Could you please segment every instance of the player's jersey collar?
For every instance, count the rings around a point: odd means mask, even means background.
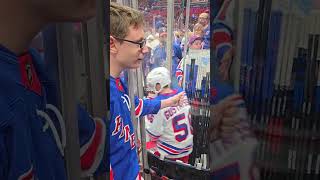
[[[11,80],[15,81],[18,83],[23,85],[26,89],[36,93],[36,94],[41,95],[42,95],[42,91],[40,81],[37,74],[36,69],[34,65],[34,60],[39,57],[37,57],[34,50],[25,51],[25,52],[20,55],[19,56],[14,53],[5,47],[1,45],[0,46],[0,59],[1,63],[0,65],[3,69],[3,72],[9,76]]]

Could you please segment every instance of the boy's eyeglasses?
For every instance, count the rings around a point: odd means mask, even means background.
[[[139,45],[139,46],[141,49],[145,47],[146,43],[146,40],[145,39],[139,42],[137,42],[129,40],[119,38],[115,37],[114,38],[116,39],[128,42]]]

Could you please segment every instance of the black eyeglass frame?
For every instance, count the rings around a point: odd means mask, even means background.
[[[146,44],[146,39],[142,40],[141,42],[137,42],[125,39],[114,37],[115,39],[128,42],[139,45],[140,49],[144,48]]]

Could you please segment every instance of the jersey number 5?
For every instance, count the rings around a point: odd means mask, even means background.
[[[183,132],[183,134],[179,134],[175,136],[175,139],[179,142],[180,142],[184,141],[187,137],[189,132],[188,131],[188,127],[186,123],[185,123],[181,121],[186,120],[185,114],[184,113],[176,116],[172,119],[172,123],[173,129],[175,134],[181,132]]]

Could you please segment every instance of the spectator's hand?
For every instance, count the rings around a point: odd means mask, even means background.
[[[168,99],[172,99],[172,106],[178,106],[183,104],[187,99],[185,95],[185,92],[180,92],[180,93]]]
[[[227,97],[221,101],[217,104],[212,106],[210,114],[211,114],[211,125],[209,129],[210,139],[211,140],[215,139],[221,136],[222,135],[230,134],[230,132],[234,132],[236,123],[239,123],[240,119],[235,118],[234,115],[237,114],[238,110],[239,110],[238,105],[242,104],[243,100],[241,96],[236,94]]]
[[[220,131],[220,135],[222,139],[229,139],[231,138],[233,133],[238,129],[237,124],[241,123],[240,122],[240,119],[234,116],[230,116],[228,117],[224,117],[222,120],[222,122],[220,128],[218,130]]]
[[[185,94],[185,92],[180,92],[180,93],[167,99],[161,101],[161,109],[164,108],[169,107],[173,107],[181,105],[187,101],[188,100]]]

